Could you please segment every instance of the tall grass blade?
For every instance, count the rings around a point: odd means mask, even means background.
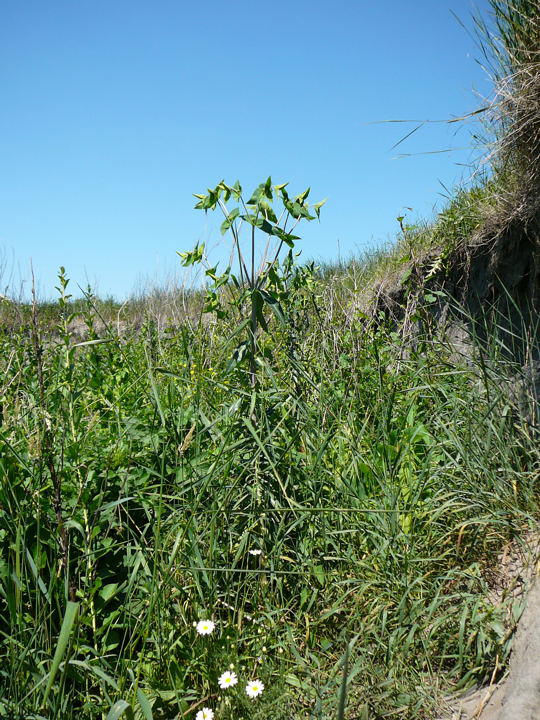
[[[347,698],[348,680],[348,674],[349,660],[350,648],[349,643],[347,643],[343,661],[343,669],[338,708],[337,720],[344,720],[345,716],[345,710]]]
[[[72,629],[78,612],[79,603],[68,601],[57,644],[50,671],[48,680],[43,699],[43,706],[45,706],[49,697],[56,675],[65,652],[70,638]]]

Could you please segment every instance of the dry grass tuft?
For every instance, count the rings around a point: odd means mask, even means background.
[[[538,0],[491,0],[493,27],[489,27],[483,19],[476,20],[481,45],[495,88],[494,96],[485,111],[485,120],[495,139],[491,147],[488,159],[498,174],[511,177],[510,187],[520,195],[537,200],[540,193],[540,5]]]

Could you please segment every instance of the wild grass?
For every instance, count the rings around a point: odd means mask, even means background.
[[[508,388],[522,372],[503,355],[481,344],[460,361],[444,338],[428,339],[404,358],[395,330],[382,324],[352,322],[339,306],[326,303],[324,281],[289,305],[289,324],[264,335],[259,387],[250,390],[238,368],[228,366],[234,343],[225,327],[211,329],[202,319],[158,329],[150,316],[139,331],[118,333],[110,324],[97,337],[90,305],[77,319],[88,328],[84,340],[70,330],[75,307],[61,298],[55,328],[34,308],[35,331],[3,334],[0,529],[2,547],[0,601],[1,652],[0,711],[9,718],[193,717],[205,705],[219,717],[378,718],[390,713],[403,718],[432,718],[441,677],[446,689],[480,682],[507,660],[511,632],[521,607],[510,597],[498,607],[490,602],[488,569],[503,544],[537,521],[539,459],[534,427],[516,412]],[[221,691],[216,678],[233,663],[241,681],[235,690]],[[262,696],[249,701],[242,686],[256,676],[266,685]],[[217,626],[211,637],[197,636],[192,622],[211,617]]]
[[[395,324],[366,312],[366,289],[386,280],[403,285],[407,266],[441,267],[458,243],[471,241],[508,181],[508,164],[520,172],[537,153],[537,27],[536,2],[492,0],[501,39],[500,168],[476,189],[456,194],[434,224],[413,226],[401,218],[402,234],[395,249],[314,274],[309,283],[286,288],[286,322],[273,321],[257,339],[257,367],[231,361],[239,340],[232,322],[209,322],[202,312],[202,293],[170,290],[124,304],[70,298],[65,273],[60,276],[58,303],[24,303],[0,298],[0,548],[0,717],[42,720],[199,718],[210,710],[219,718],[433,719],[442,693],[482,682],[503,672],[523,600],[509,592],[494,602],[490,573],[502,548],[538,523],[538,400],[532,379],[509,346],[508,324],[491,321],[462,348],[430,325],[405,349]],[[538,338],[528,325],[515,342],[537,358]],[[228,691],[218,687],[218,677],[231,668],[240,682]],[[244,692],[247,681],[258,679],[265,690],[252,700]],[[212,619],[214,632],[200,636],[193,624]]]
[[[495,91],[485,110],[486,127],[492,140],[487,159],[494,167],[495,172],[505,174],[511,197],[515,203],[517,195],[529,202],[538,196],[540,177],[540,16],[536,0],[490,0],[490,15],[486,18],[476,17],[477,34],[487,69],[493,81]]]

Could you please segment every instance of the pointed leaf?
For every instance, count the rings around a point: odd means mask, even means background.
[[[269,176],[264,186],[264,193],[267,198],[271,200],[273,199],[272,188],[272,184],[271,177]]]
[[[106,720],[118,720],[126,712],[128,718],[133,716],[130,704],[122,699],[115,702],[111,708],[107,716]]]
[[[153,720],[153,715],[150,703],[148,699],[141,689],[137,689],[137,698],[142,712],[145,720]]]
[[[45,705],[53,685],[54,680],[67,647],[71,634],[72,629],[78,612],[79,603],[69,601],[67,604],[57,644],[50,671],[48,680],[43,699],[43,705]]]
[[[221,235],[225,234],[230,228],[235,220],[239,214],[239,208],[234,208],[225,219],[221,225]]]

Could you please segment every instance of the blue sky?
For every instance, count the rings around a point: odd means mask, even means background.
[[[487,0],[381,0],[308,1],[260,3],[245,0],[196,3],[168,0],[78,0],[2,0],[0,7],[0,257],[4,270],[0,289],[28,281],[31,260],[42,296],[52,295],[58,266],[65,265],[74,285],[91,283],[103,295],[127,296],[138,285],[165,277],[178,269],[177,251],[191,248],[197,240],[219,241],[218,218],[193,210],[193,195],[223,179],[249,187],[271,176],[276,183],[288,181],[299,192],[310,184],[314,200],[329,197],[319,222],[306,225],[301,246],[304,256],[327,260],[382,243],[394,234],[403,206],[412,206],[412,216],[430,217],[443,201],[441,182],[450,187],[469,175],[470,143],[469,129],[443,123],[428,124],[395,150],[390,148],[415,125],[371,124],[380,120],[444,120],[472,110],[480,104],[472,89],[488,95],[491,86],[477,60],[480,51],[452,14],[452,10],[470,27],[473,7],[486,10]],[[424,154],[450,148],[465,148],[449,153]],[[395,159],[402,152],[413,156]]]

